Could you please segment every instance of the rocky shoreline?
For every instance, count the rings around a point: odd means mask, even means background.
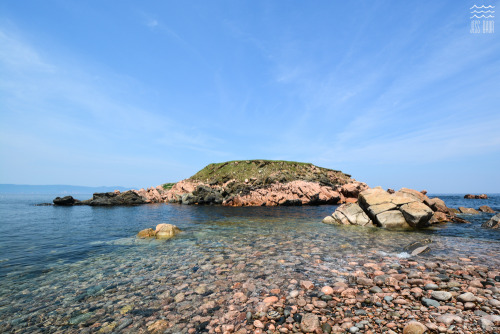
[[[468,221],[456,215],[459,211],[455,209],[448,208],[443,200],[436,198],[429,198],[424,191],[420,192],[412,189],[403,188],[396,192],[394,190],[384,191],[381,187],[371,189],[367,189],[360,192],[357,201],[339,206],[333,214],[324,218],[323,222],[327,224],[336,224],[370,226],[376,226],[386,228],[425,228],[431,225],[448,222],[459,223],[469,223]],[[460,212],[470,214],[480,213],[471,208],[466,208],[460,207]],[[493,210],[486,206],[482,206],[483,211]]]
[[[90,261],[82,267],[68,268],[75,282],[68,282],[54,290],[41,288],[34,298],[39,303],[44,302],[41,312],[36,305],[30,306],[26,332],[77,333],[220,333],[224,334],[277,333],[434,333],[496,333],[500,328],[500,265],[496,248],[480,257],[473,255],[459,255],[469,252],[463,247],[454,251],[449,245],[435,245],[440,248],[448,248],[447,256],[417,256],[406,259],[378,251],[381,241],[361,250],[354,248],[344,248],[341,258],[331,258],[331,240],[326,236],[319,236],[314,240],[292,240],[284,234],[271,237],[257,236],[249,240],[231,244],[232,237],[220,235],[217,240],[229,243],[227,248],[207,248],[201,253],[192,253],[194,248],[180,247],[149,257],[142,255],[147,249],[139,249],[130,257],[142,259],[139,263],[117,262],[115,257],[107,257],[101,262]],[[0,332],[21,331],[15,320],[0,322]],[[13,307],[33,292],[23,290],[14,301]],[[92,274],[92,270],[107,273],[105,276]]]

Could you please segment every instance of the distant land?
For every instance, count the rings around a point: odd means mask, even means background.
[[[119,186],[114,187],[110,186],[89,187],[85,186],[63,185],[29,185],[7,184],[0,184],[0,193],[19,194],[89,194],[97,192],[107,192],[116,190],[125,191],[132,188],[128,188]]]

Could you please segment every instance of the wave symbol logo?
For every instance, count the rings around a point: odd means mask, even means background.
[[[496,7],[491,5],[487,6],[484,5],[480,6],[474,5],[469,9],[471,10],[471,14],[474,14],[469,18],[472,19],[479,19],[483,18],[486,19],[490,19],[494,18],[494,14],[495,12],[493,9]]]

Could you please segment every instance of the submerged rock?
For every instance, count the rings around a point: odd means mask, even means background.
[[[141,230],[137,235],[138,238],[148,238],[155,237],[156,233],[152,228],[148,228],[148,229]]]
[[[478,214],[480,213],[476,210],[472,208],[460,207],[458,208],[461,213],[466,214]]]
[[[171,238],[177,234],[181,232],[181,231],[177,226],[170,224],[158,224],[155,231],[156,233],[155,235],[157,239],[167,239]]]
[[[494,216],[488,221],[481,225],[481,227],[485,228],[496,229],[500,228],[500,213],[499,213]]]
[[[426,253],[430,251],[430,247],[427,245],[433,242],[432,241],[431,239],[421,239],[423,240],[416,241],[409,244],[402,249],[413,256],[415,256],[424,253]]]
[[[162,223],[157,225],[155,230],[151,229],[153,228],[148,228],[140,231],[137,235],[137,237],[142,239],[147,238],[166,239],[170,239],[182,231],[176,226],[171,224],[166,224]]]

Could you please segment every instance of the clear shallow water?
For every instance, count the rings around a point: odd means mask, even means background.
[[[91,314],[93,321],[113,318],[116,311],[96,313],[94,309],[110,303],[119,305],[124,296],[111,296],[105,293],[120,286],[129,291],[167,281],[189,276],[193,269],[208,263],[224,266],[243,262],[257,274],[275,266],[276,281],[296,273],[307,275],[313,280],[320,279],[323,274],[312,267],[310,257],[320,260],[325,268],[343,270],[349,259],[363,257],[376,261],[381,256],[392,256],[397,262],[397,255],[407,243],[429,237],[433,240],[431,256],[446,259],[469,257],[488,265],[497,266],[500,244],[500,230],[484,230],[479,226],[493,214],[462,216],[473,223],[465,225],[448,224],[421,231],[406,232],[348,226],[334,226],[321,223],[322,218],[334,211],[336,206],[302,207],[249,208],[204,207],[160,204],[135,207],[98,208],[85,206],[69,207],[34,206],[34,204],[51,201],[56,195],[0,195],[0,328],[26,330],[67,331],[80,324],[74,318],[82,314]],[[170,241],[140,241],[133,238],[140,229],[152,227],[160,223],[171,223],[181,228],[184,232]],[[500,195],[486,200],[466,200],[461,196],[439,195],[451,207],[465,206],[477,208],[481,205],[487,205],[500,212]],[[92,296],[97,304],[89,307],[87,300]],[[210,283],[212,278],[207,277],[201,282]]]

